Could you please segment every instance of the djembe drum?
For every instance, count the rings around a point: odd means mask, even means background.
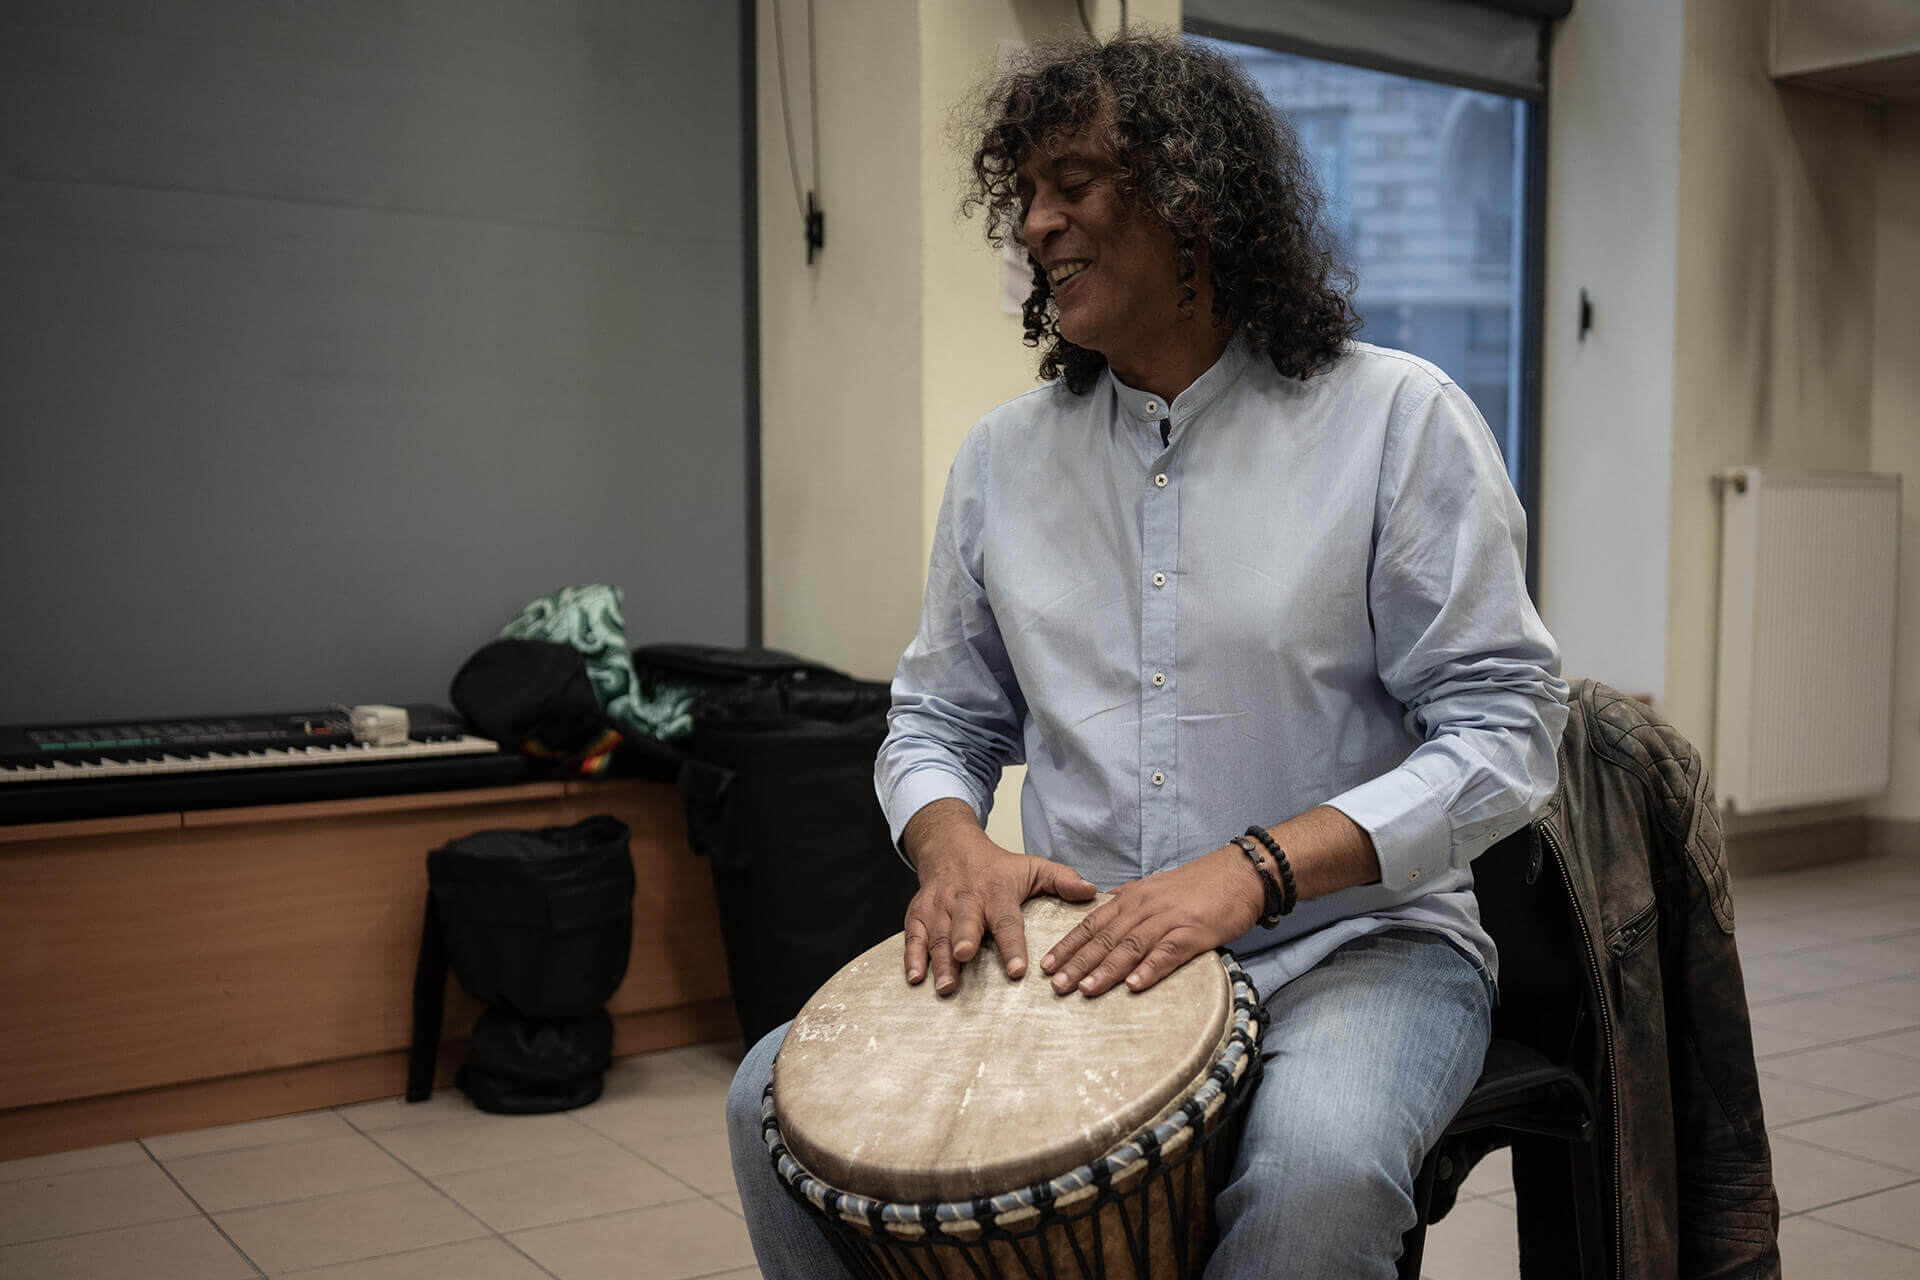
[[[1096,999],[1055,995],[1036,962],[1025,980],[1008,980],[989,941],[966,967],[955,996],[939,998],[931,981],[908,987],[903,978],[904,934],[872,947],[829,980],[795,1018],[776,1059],[763,1104],[763,1126],[771,1157],[786,1189],[818,1218],[839,1257],[860,1277],[974,1280],[1077,1276],[1095,1280],[1189,1280],[1200,1275],[1214,1241],[1213,1200],[1231,1166],[1243,1108],[1257,1081],[1263,1012],[1250,982],[1224,952],[1200,956],[1143,993],[1118,987]],[[1039,958],[1095,906],[1037,897],[1023,907],[1029,954]]]

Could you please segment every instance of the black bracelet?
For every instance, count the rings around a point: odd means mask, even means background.
[[[1263,927],[1270,928],[1277,924],[1283,912],[1283,899],[1282,890],[1260,856],[1257,846],[1244,836],[1238,836],[1229,841],[1241,849],[1253,866],[1261,880],[1263,888],[1263,912],[1257,923]]]
[[[1249,828],[1245,835],[1255,838],[1268,850],[1274,861],[1283,884],[1283,904],[1280,909],[1281,916],[1290,913],[1298,902],[1293,873],[1285,853],[1267,830],[1256,825]]]

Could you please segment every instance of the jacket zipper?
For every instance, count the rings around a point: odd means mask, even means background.
[[[1564,854],[1549,827],[1542,823],[1539,828],[1542,838],[1551,851],[1563,881],[1588,961],[1598,1002],[1611,1104],[1609,1110],[1613,1158],[1609,1182],[1612,1195],[1611,1236],[1614,1280],[1620,1280],[1624,1273],[1621,1243],[1622,1200],[1620,1186],[1620,1149],[1621,1133],[1618,1073],[1612,1016],[1608,1006],[1604,977],[1592,935],[1580,910]]]

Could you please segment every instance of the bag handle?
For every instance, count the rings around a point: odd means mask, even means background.
[[[438,1047],[443,1021],[448,959],[432,892],[428,892],[413,990],[413,1029],[409,1053],[406,1098],[409,1103],[428,1100],[432,1095]]]

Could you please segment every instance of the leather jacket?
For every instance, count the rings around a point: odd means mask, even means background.
[[[1652,710],[1600,683],[1582,679],[1572,689],[1555,793],[1535,823],[1537,874],[1562,875],[1572,900],[1598,1022],[1576,1045],[1576,1062],[1585,1064],[1605,1146],[1601,1192],[1611,1275],[1620,1280],[1779,1277],[1778,1212],[1739,958],[1719,816],[1701,753]],[[1533,1176],[1533,1152],[1516,1144],[1515,1177],[1523,1275],[1564,1275],[1564,1194],[1557,1179]]]

